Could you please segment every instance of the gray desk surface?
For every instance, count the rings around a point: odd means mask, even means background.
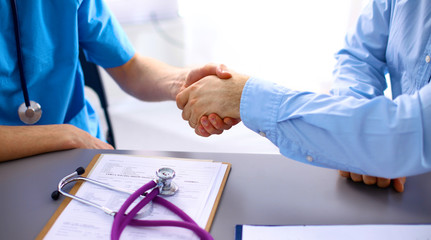
[[[111,151],[77,149],[73,150],[44,154],[24,159],[0,163],[0,239],[34,239],[62,201],[54,202],[50,196],[60,179],[71,172],[79,166],[87,166],[94,155],[103,152],[137,154],[149,156],[162,156],[207,159],[232,163],[232,169],[210,232],[215,239],[234,239],[234,228],[236,224],[291,225],[364,224],[382,224],[397,223],[402,224],[431,223],[431,173],[408,178],[405,192],[401,194],[390,188],[384,189],[354,183],[338,176],[337,171],[305,165],[285,158],[279,155],[256,154],[162,152]]]

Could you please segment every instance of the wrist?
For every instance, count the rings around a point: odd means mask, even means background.
[[[177,76],[173,77],[173,80],[169,83],[169,87],[167,88],[169,92],[168,94],[169,96],[169,100],[176,100],[176,98],[179,92],[180,92],[185,88],[186,80],[187,76],[189,71],[186,69],[181,69],[175,75]]]
[[[240,109],[241,103],[242,94],[245,86],[250,77],[246,75],[240,75],[238,76],[237,87],[237,98],[235,106],[235,114],[231,115],[234,117],[232,118],[241,119]]]
[[[57,134],[59,140],[57,148],[62,149],[68,149],[83,148],[85,145],[82,139],[80,132],[84,132],[84,131],[71,124],[61,124],[56,126],[58,126],[58,129],[56,136]]]

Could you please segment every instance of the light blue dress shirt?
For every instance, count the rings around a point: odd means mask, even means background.
[[[118,23],[112,16],[102,0],[18,0],[17,5],[18,20],[20,30],[24,69],[30,99],[40,103],[43,112],[42,117],[37,124],[72,124],[103,140],[96,114],[84,95],[84,85],[82,69],[79,63],[78,53],[79,45],[83,48],[88,60],[106,68],[120,66],[129,60],[134,55],[134,50]],[[0,11],[1,15],[0,32],[0,125],[23,125],[18,116],[17,110],[24,100],[19,78],[13,19],[9,0],[0,0]]]
[[[248,128],[265,136],[280,148],[282,154],[292,159],[318,166],[344,170],[362,174],[392,178],[413,175],[431,171],[431,86],[429,82],[431,74],[431,2],[427,0],[402,1],[392,0],[373,0],[364,10],[358,20],[356,29],[346,36],[344,48],[336,54],[337,64],[334,71],[335,83],[330,95],[295,91],[273,83],[250,77],[243,90],[240,108],[241,119]],[[393,100],[387,98],[382,94],[386,87],[385,73],[390,74]]]

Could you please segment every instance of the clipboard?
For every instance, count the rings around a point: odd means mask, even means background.
[[[182,158],[156,157],[148,157],[137,155],[111,154],[96,154],[86,168],[85,173],[80,176],[86,177],[90,176],[96,166],[104,155],[128,156],[141,158],[162,159],[167,159],[185,161],[196,161],[213,162],[217,161],[209,160],[192,159]],[[217,209],[219,203],[230,172],[231,167],[231,163],[223,162],[219,162],[227,167],[225,171],[213,205],[206,224],[204,229],[209,232],[216,213]],[[45,237],[58,219],[69,204],[73,199],[66,197],[57,209],[41,231],[36,238],[36,240],[44,239]],[[80,181],[75,183],[75,184],[69,192],[70,194],[75,195],[83,184],[84,183]]]

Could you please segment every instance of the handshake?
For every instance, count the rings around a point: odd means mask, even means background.
[[[245,84],[249,77],[241,74],[235,73],[229,70],[223,65],[208,64],[201,68],[192,69],[188,74],[184,83],[176,97],[177,105],[179,109],[183,110],[182,115],[183,119],[187,121],[191,127],[195,129],[196,134],[205,137],[215,134],[220,134],[225,130],[227,130],[241,121],[240,114],[240,104],[242,92]]]
[[[183,84],[176,96],[176,102],[179,109],[183,110],[182,115],[183,119],[187,121],[191,127],[195,129],[196,134],[207,137],[213,134],[220,134],[225,130],[227,130],[241,121],[241,116],[240,109],[243,90],[249,77],[229,70],[223,65],[208,64],[201,68],[192,69],[187,75]],[[369,176],[343,171],[339,171],[341,176],[351,179],[355,182],[363,182],[368,185],[376,185],[382,188],[386,188],[392,184],[396,191],[403,192],[406,178],[404,177],[393,179]]]

